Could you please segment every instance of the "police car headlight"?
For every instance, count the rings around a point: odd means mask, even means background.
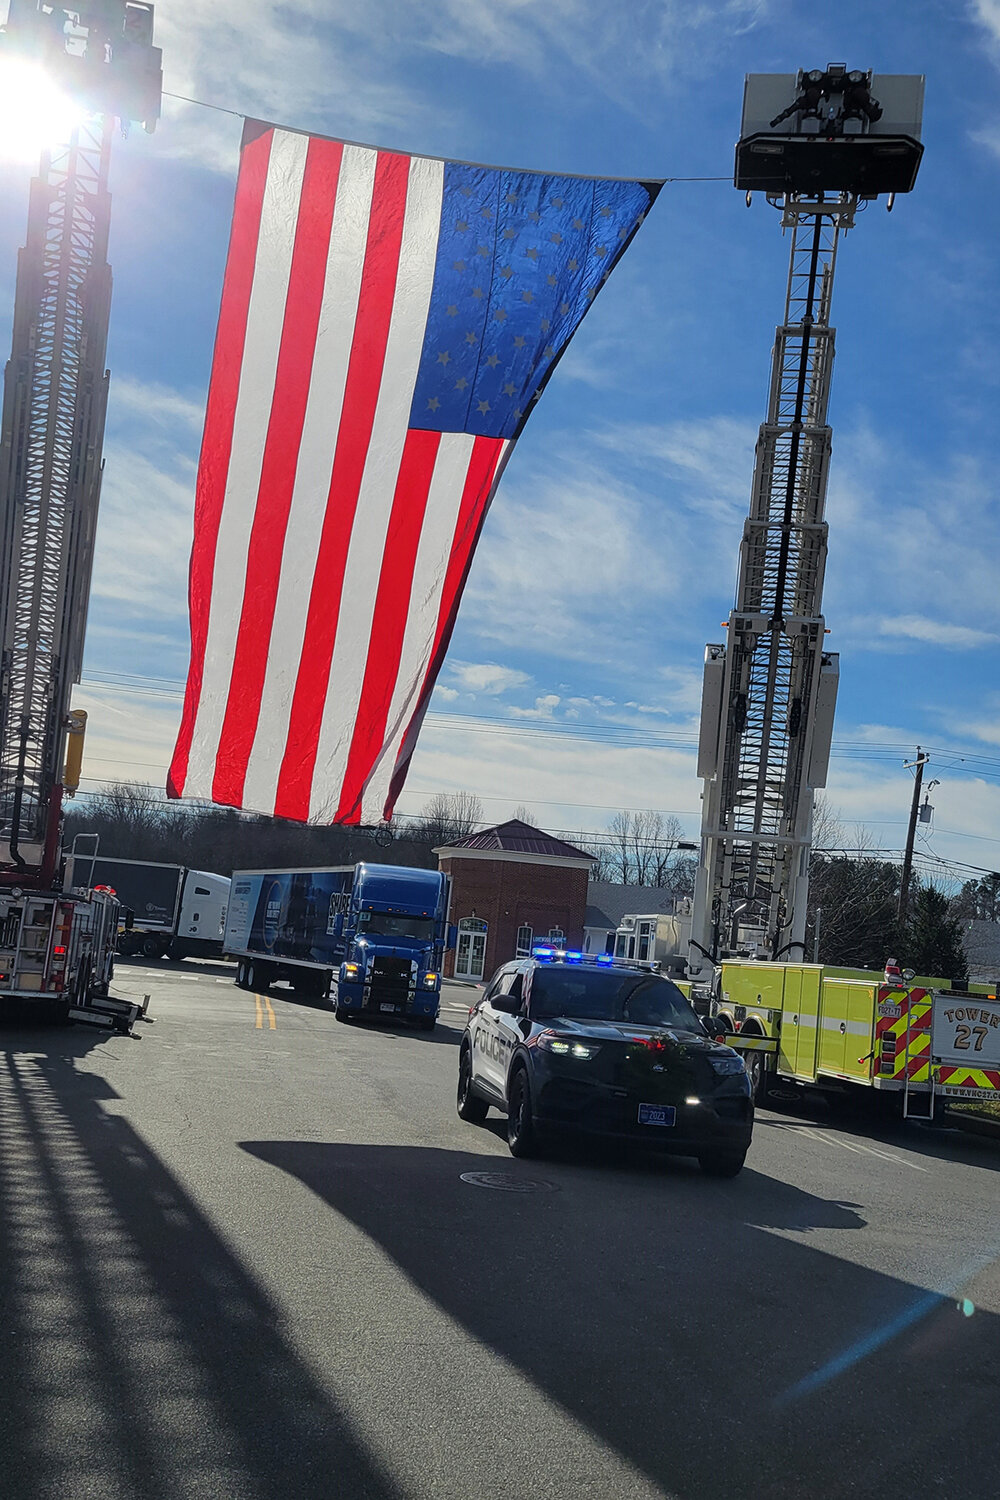
[[[713,1054],[709,1060],[714,1071],[720,1075],[736,1075],[745,1071],[744,1061],[740,1055],[735,1053],[727,1054]]]
[[[543,1050],[551,1052],[557,1055],[569,1056],[581,1060],[591,1060],[601,1048],[599,1043],[577,1041],[570,1038],[561,1037],[556,1034],[544,1032],[537,1039],[537,1045]]]

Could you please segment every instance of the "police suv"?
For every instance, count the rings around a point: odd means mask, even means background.
[[[753,1100],[743,1061],[735,1051],[713,1040],[678,986],[648,967],[560,949],[535,948],[531,957],[504,964],[472,1009],[460,1048],[457,1105],[461,1119],[481,1123],[491,1106],[507,1113],[509,1150],[517,1157],[537,1155],[556,1132],[573,1132],[611,1138],[697,1158],[707,1174],[734,1177],[742,1168],[752,1134]]]

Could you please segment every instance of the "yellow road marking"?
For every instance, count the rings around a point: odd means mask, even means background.
[[[276,1016],[270,998],[265,996],[265,1001],[269,1022],[270,1031],[276,1030]]]
[[[260,995],[255,995],[256,1015],[256,1029],[262,1029],[263,1025],[263,1011],[261,999]]]

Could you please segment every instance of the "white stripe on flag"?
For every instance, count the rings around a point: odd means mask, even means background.
[[[443,433],[431,480],[424,520],[415,561],[414,576],[397,678],[387,720],[383,745],[364,790],[360,821],[370,825],[381,821],[399,746],[415,707],[434,643],[444,584],[475,437],[464,433]]]
[[[301,660],[316,561],[325,517],[335,451],[335,437],[340,424],[367,244],[377,151],[345,145],[340,170],[309,395],[298,458],[256,737],[249,759],[242,805],[267,812],[273,811],[285,744],[275,728],[288,723]]]
[[[262,210],[239,391],[234,421],[232,452],[216,547],[203,679],[184,793],[188,796],[211,797],[219,740],[227,703],[245,587],[247,560],[284,322],[285,307],[309,137],[276,131],[272,142]]]
[[[310,815],[335,816],[340,798],[369,654],[372,622],[382,568],[387,533],[421,355],[435,271],[443,189],[443,162],[414,157],[410,162],[398,271],[381,383],[347,559],[340,610],[310,798]]]

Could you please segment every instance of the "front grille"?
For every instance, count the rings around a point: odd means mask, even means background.
[[[369,975],[367,1000],[369,1005],[376,1008],[381,1002],[392,1003],[398,1006],[405,1006],[412,991],[413,972],[409,960],[392,957],[377,957],[373,960]]]

